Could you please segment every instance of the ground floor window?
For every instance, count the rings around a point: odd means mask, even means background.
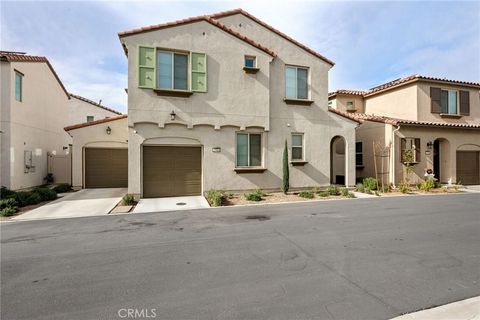
[[[259,133],[237,133],[236,138],[236,167],[258,167],[262,165],[262,135]]]
[[[291,159],[295,161],[303,160],[303,134],[299,133],[294,133],[296,134],[292,134],[292,151]]]
[[[363,143],[361,142],[356,142],[355,147],[356,145],[356,159],[355,157],[356,162],[356,166],[359,167],[363,166],[364,165],[363,160]]]

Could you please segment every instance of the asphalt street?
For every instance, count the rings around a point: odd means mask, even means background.
[[[388,319],[399,315],[480,295],[480,194],[448,195],[359,199],[197,210],[50,220],[1,223],[1,319],[134,319],[218,319]]]

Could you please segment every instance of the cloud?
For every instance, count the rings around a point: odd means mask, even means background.
[[[330,71],[329,90],[340,88],[365,89],[402,76],[418,73],[461,80],[479,81],[480,77],[480,37],[480,2],[374,2],[250,1],[184,1],[159,1],[49,2],[2,2],[0,38],[2,49],[20,51],[47,56],[54,66],[68,90],[95,100],[102,99],[104,104],[126,113],[127,99],[124,89],[127,85],[127,60],[122,50],[117,36],[118,32],[138,27],[241,7],[273,26],[336,62],[335,67]]]

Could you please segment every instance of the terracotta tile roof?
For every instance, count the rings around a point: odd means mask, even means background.
[[[275,52],[247,37],[229,28],[222,23],[218,21],[207,15],[192,17],[180,20],[154,25],[144,27],[123,32],[118,33],[119,38],[133,35],[162,29],[181,25],[188,24],[201,21],[205,21],[215,26],[245,42],[265,52],[271,56],[276,57]],[[124,48],[126,55],[128,52],[126,47],[122,44]]]
[[[334,113],[350,120],[354,121],[358,123],[362,123],[363,122],[355,117],[353,117],[351,113],[348,113],[340,111],[336,109],[330,108],[328,108],[328,111]]]
[[[35,56],[27,55],[24,53],[20,52],[4,51],[0,51],[0,61],[17,62],[35,62],[46,63],[61,87],[69,99],[70,99],[70,96],[62,82],[52,66],[46,57],[42,56]]]
[[[388,90],[405,85],[418,81],[425,81],[440,82],[444,83],[476,87],[480,88],[480,83],[476,82],[472,82],[433,77],[419,75],[417,74],[397,79],[380,85],[372,88],[365,91],[353,90],[338,90],[329,94],[329,97],[333,97],[338,93],[345,94],[358,95],[362,95],[366,97]]]
[[[361,122],[367,121],[371,121],[389,124],[395,125],[399,125],[424,126],[443,127],[454,128],[480,128],[480,124],[473,124],[454,122],[440,122],[422,121],[408,120],[370,114],[358,113],[348,113],[349,116],[356,119]]]
[[[353,95],[357,95],[362,96],[366,93],[365,91],[357,90],[350,90],[340,89],[333,92],[328,93],[328,96],[331,97],[332,97],[338,94]]]
[[[122,114],[122,115],[115,116],[103,119],[77,124],[65,127],[64,128],[65,131],[68,131],[80,128],[91,126],[99,124],[105,123],[122,119],[127,118],[127,116],[126,114]]]
[[[98,103],[89,99],[85,98],[81,96],[70,93],[69,94],[70,96],[98,107],[116,114],[118,115],[122,115],[122,113],[113,109],[109,108]]]
[[[278,30],[264,22],[247,12],[240,8],[232,10],[225,11],[210,15],[213,18],[220,18],[237,14],[241,14],[247,17],[266,28],[287,40],[306,51],[318,58],[319,58],[334,67],[335,63],[317,52],[310,48],[304,45],[287,35]]]

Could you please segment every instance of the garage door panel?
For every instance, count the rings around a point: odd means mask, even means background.
[[[180,147],[158,146],[144,146],[143,151],[143,197],[160,197],[190,195],[201,195],[201,147]]]
[[[457,151],[456,157],[457,167],[457,181],[465,185],[480,184],[480,152],[476,151]]]
[[[85,148],[85,188],[111,188],[128,187],[128,149],[91,148]]]

